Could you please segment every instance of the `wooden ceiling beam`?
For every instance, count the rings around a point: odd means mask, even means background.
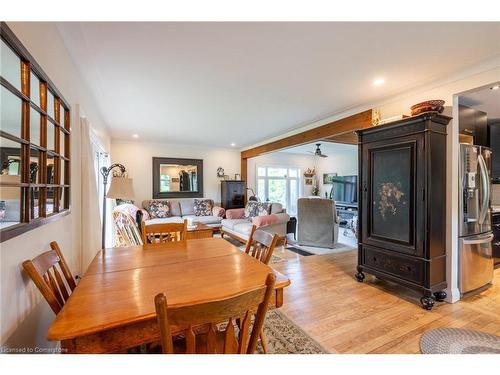
[[[323,141],[330,142],[346,144],[357,145],[358,143],[358,138],[355,132],[351,131],[349,132],[333,136],[326,138],[323,139]]]
[[[366,111],[314,128],[291,136],[243,151],[241,153],[242,164],[249,158],[272,152],[317,141],[319,140],[365,128],[372,126],[372,109]]]

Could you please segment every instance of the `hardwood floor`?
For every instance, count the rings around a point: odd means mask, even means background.
[[[358,283],[353,277],[357,260],[357,251],[319,256],[301,256],[281,248],[275,249],[275,255],[286,259],[270,265],[291,279],[292,284],[285,289],[285,301],[282,311],[331,352],[344,353],[419,353],[419,341],[422,333],[430,329],[441,327],[462,327],[500,335],[500,269],[495,270],[494,285],[479,295],[470,297],[455,304],[437,303],[431,312],[421,309],[419,300],[420,294],[368,275],[364,283]]]

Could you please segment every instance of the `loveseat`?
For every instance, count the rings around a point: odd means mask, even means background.
[[[259,229],[274,234],[278,234],[282,239],[286,239],[286,227],[289,220],[289,215],[285,213],[280,203],[259,203],[261,210],[251,213],[249,209],[249,205],[254,205],[258,202],[248,202],[246,208],[232,209],[226,210],[226,218],[221,221],[221,234],[223,237],[226,235],[241,242],[246,242],[250,234],[253,224]]]
[[[146,200],[142,202],[143,212],[146,211],[147,215],[142,218],[146,225],[151,224],[156,224],[176,222],[182,222],[191,219],[195,222],[198,222],[209,226],[218,227],[221,225],[221,221],[226,211],[221,207],[215,206],[213,200],[205,198],[185,198],[183,199],[158,199]],[[155,213],[153,207],[156,203],[165,204],[169,206],[169,214],[165,217],[159,217],[153,213]],[[208,203],[207,211],[202,214],[195,212],[195,200],[199,201],[203,201]]]
[[[181,224],[184,220],[188,219],[214,227],[220,227],[222,219],[225,213],[224,209],[214,205],[213,200],[202,198],[191,199],[187,198],[185,199],[158,199],[146,200],[142,202],[142,209],[133,204],[123,204],[116,207],[113,214],[118,217],[115,213],[123,215],[126,214],[133,218],[139,229],[140,229],[144,220],[145,225],[177,222]],[[195,199],[205,202],[204,212],[196,214],[195,209]]]

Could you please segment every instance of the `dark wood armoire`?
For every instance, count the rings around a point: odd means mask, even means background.
[[[245,181],[237,180],[222,180],[221,183],[221,204],[222,208],[227,209],[241,208],[245,207],[245,194],[246,186]]]
[[[429,311],[433,307],[435,300],[441,301],[445,298],[446,278],[446,178],[447,126],[451,118],[434,112],[433,112],[358,131],[359,145],[359,234],[357,280],[363,282],[366,272],[420,291],[423,295],[421,299],[422,306]]]

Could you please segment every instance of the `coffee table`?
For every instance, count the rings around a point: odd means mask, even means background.
[[[208,225],[200,223],[196,223],[196,227],[192,228],[188,227],[187,234],[187,239],[195,239],[208,238],[212,238],[214,230],[218,228],[208,226]]]

